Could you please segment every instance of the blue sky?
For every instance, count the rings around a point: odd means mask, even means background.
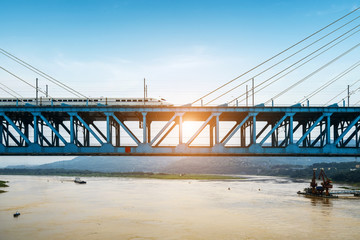
[[[163,97],[174,103],[188,103],[268,58],[359,6],[357,1],[348,0],[288,1],[284,0],[264,1],[210,1],[173,1],[155,0],[103,1],[85,0],[69,1],[63,0],[37,1],[0,0],[0,47],[23,59],[88,96],[95,97],[103,96],[116,97],[142,97],[142,79],[146,77],[149,87],[149,95],[153,97]],[[34,96],[34,91],[16,81],[5,73],[0,73],[0,81],[19,91],[24,96]],[[17,66],[1,55],[0,64],[28,81],[34,81],[35,75]],[[69,95],[54,86],[50,86],[50,95],[58,97]],[[220,104],[239,94],[240,90],[219,101]],[[267,93],[263,100],[276,93],[277,87]],[[40,78],[40,85],[43,89],[48,82]]]

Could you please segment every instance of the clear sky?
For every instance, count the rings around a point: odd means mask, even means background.
[[[175,1],[157,0],[50,0],[23,0],[0,0],[0,47],[21,58],[86,95],[93,97],[142,97],[143,78],[146,77],[149,87],[149,97],[162,97],[174,103],[188,103],[240,74],[359,6],[358,1],[352,0],[337,1],[333,0],[274,0],[270,1],[230,0],[190,0]],[[34,91],[4,72],[0,70],[0,82],[17,90],[22,96],[34,96]],[[0,64],[25,79],[33,83],[36,76],[13,63],[1,54]],[[56,97],[69,95],[40,78],[40,86],[44,89],[46,84],[50,84],[50,95]],[[243,92],[245,86],[217,102],[226,102]],[[264,94],[263,100],[259,96],[258,101],[263,101],[280,91],[275,87]],[[343,52],[354,44],[349,43],[342,48]],[[2,96],[9,96],[2,91]],[[299,99],[289,99],[294,102]],[[345,87],[347,82],[340,86]],[[301,93],[303,97],[307,92]]]

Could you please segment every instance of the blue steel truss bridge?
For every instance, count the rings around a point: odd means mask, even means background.
[[[356,156],[360,154],[360,121],[360,107],[303,107],[299,105],[288,107],[266,107],[262,106],[248,107],[185,107],[163,106],[139,106],[126,107],[106,106],[81,107],[77,106],[40,106],[0,107],[0,155],[154,155],[161,156],[194,155],[231,156],[258,155],[271,156],[277,155],[282,156]],[[199,123],[194,131],[185,139],[184,134],[184,124],[190,121]],[[203,136],[196,145],[199,135]],[[171,134],[171,141],[167,141]]]
[[[273,156],[360,156],[360,132],[360,101],[350,104],[350,96],[357,97],[356,93],[360,91],[360,78],[356,70],[360,67],[359,53],[354,53],[360,46],[357,35],[360,31],[359,7],[348,13],[252,68],[204,95],[187,105],[176,106],[162,100],[147,97],[146,85],[144,79],[144,98],[89,98],[0,47],[0,55],[24,67],[44,80],[59,87],[75,98],[53,97],[38,87],[38,78],[35,85],[1,65],[0,72],[23,83],[36,92],[36,98],[25,98],[5,84],[0,83],[0,88],[13,98],[0,98],[0,155],[142,155],[173,156],[182,155],[231,156],[260,155]],[[291,95],[286,102],[298,103],[294,106],[274,104],[284,95]],[[331,95],[329,100],[319,95],[331,87],[335,87],[325,97]],[[310,101],[315,97],[323,101],[317,105],[310,106]],[[310,80],[309,88],[301,87],[304,82]],[[247,87],[242,93],[234,92],[241,88]],[[259,105],[255,103],[255,94],[261,98],[256,101]],[[319,77],[326,70],[330,72]],[[302,99],[292,99],[300,95]]]

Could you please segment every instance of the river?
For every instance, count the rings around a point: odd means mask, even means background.
[[[188,239],[360,239],[360,200],[346,199],[322,199],[300,196],[295,193],[308,186],[308,182],[294,182],[287,178],[265,177],[251,177],[246,180],[218,181],[172,180],[89,177],[84,179],[88,183],[83,185],[72,183],[73,178],[54,176],[0,176],[0,180],[8,180],[10,186],[6,193],[0,194],[0,240],[24,239],[51,240],[63,239]],[[17,219],[12,216],[17,210],[22,214]]]

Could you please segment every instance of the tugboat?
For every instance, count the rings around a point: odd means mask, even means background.
[[[309,188],[305,188],[303,192],[299,191],[296,193],[299,194],[316,197],[333,198],[338,198],[338,196],[334,195],[329,192],[329,189],[333,187],[332,182],[326,175],[324,170],[325,169],[321,168],[320,173],[318,179],[322,178],[323,182],[322,181],[321,186],[317,186],[316,179],[316,168],[314,168],[313,171],[313,177]]]
[[[74,181],[75,183],[82,184],[86,184],[86,181],[81,180],[79,177],[76,177]]]

